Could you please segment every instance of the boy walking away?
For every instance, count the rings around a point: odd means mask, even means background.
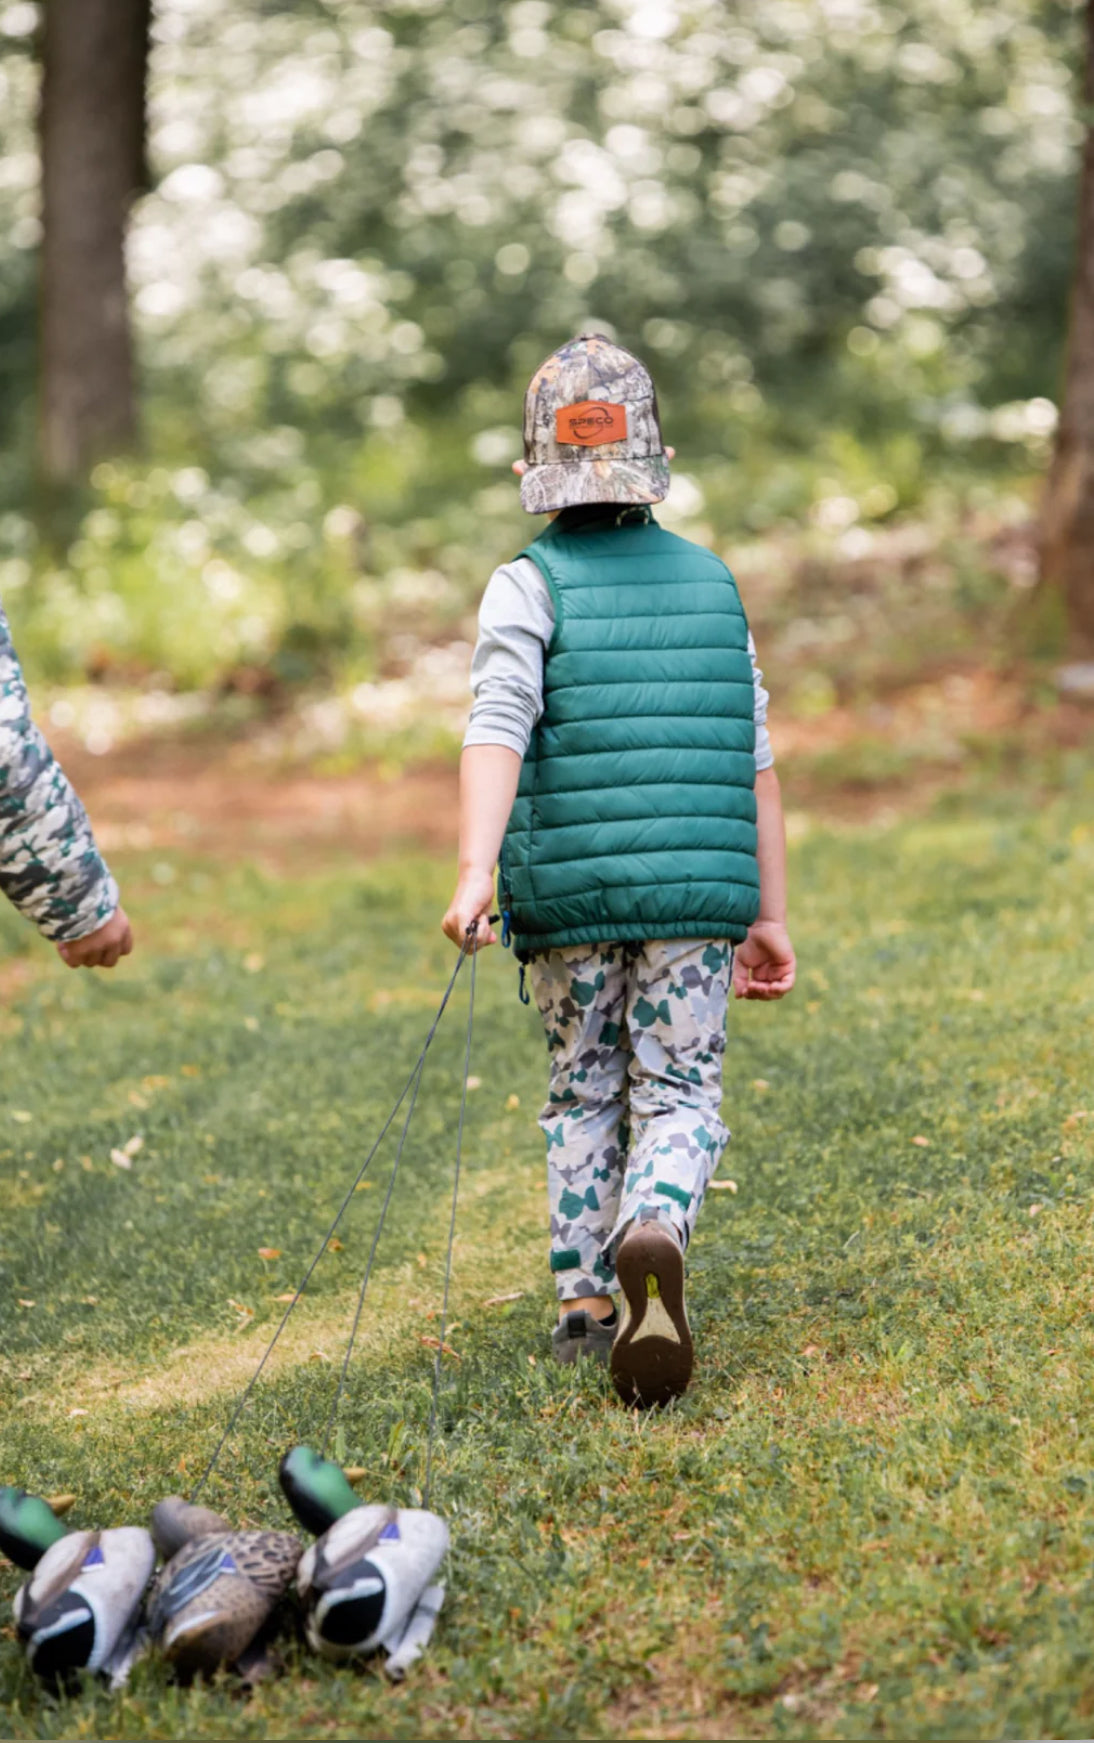
[[[99,853],[82,804],[32,720],[25,687],[5,616],[0,608],[0,891],[52,942],[69,967],[112,967],[132,950],[132,932],[114,880]]]
[[[476,948],[497,941],[489,919],[499,855],[500,902],[544,1022],[550,1057],[550,1091],[540,1122],[547,1139],[552,1269],[561,1305],[552,1348],[563,1363],[587,1353],[609,1360],[615,1388],[627,1404],[662,1404],[685,1390],[693,1368],[693,1346],[684,1301],[684,1251],[728,1136],[720,1111],[727,997],[775,999],[792,990],[796,962],[786,927],[785,842],[780,795],[766,728],[767,700],[735,582],[718,556],[659,527],[651,511],[670,485],[653,384],[640,360],[597,333],[570,341],[541,365],[526,394],[521,501],[551,520],[517,559],[497,569],[485,593],[472,669],[473,707],[461,762],[459,877],[443,930],[459,944],[473,925]]]

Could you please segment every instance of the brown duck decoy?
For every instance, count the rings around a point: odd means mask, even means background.
[[[155,1579],[149,1599],[149,1629],[155,1643],[179,1674],[185,1678],[240,1664],[292,1581],[304,1546],[297,1537],[285,1532],[230,1530],[220,1516],[172,1496],[158,1505],[153,1514],[153,1537],[170,1558]]]

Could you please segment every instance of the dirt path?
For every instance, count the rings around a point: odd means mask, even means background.
[[[104,850],[186,850],[217,857],[262,859],[292,868],[314,862],[317,852],[369,857],[402,844],[450,854],[456,849],[457,771],[450,763],[412,767],[387,778],[375,766],[336,776],[270,767],[247,737],[188,737],[165,733],[129,740],[102,756],[92,755],[77,738],[52,731],[54,746],[88,806]],[[1094,718],[1089,708],[1073,704],[1035,705],[1028,684],[985,671],[956,672],[908,687],[882,705],[834,708],[819,718],[774,717],[771,727],[788,810],[839,823],[869,824],[924,810],[944,791],[960,787],[988,763],[1003,780],[1024,760],[1089,744]],[[908,757],[901,773],[878,779],[859,754],[867,744]]]
[[[120,848],[184,850],[228,858],[256,857],[291,865],[314,859],[316,851],[371,856],[402,843],[438,851],[454,851],[456,835],[457,773],[453,765],[419,767],[387,780],[370,768],[346,775],[326,776],[297,771],[273,773],[233,754],[216,741],[196,745],[156,738],[132,742],[104,756],[96,756],[54,734],[55,747],[91,814],[97,837],[106,853]]]

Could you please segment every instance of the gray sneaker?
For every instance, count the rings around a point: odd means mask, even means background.
[[[618,1315],[613,1311],[608,1322],[599,1320],[587,1310],[574,1310],[567,1313],[552,1332],[552,1352],[556,1360],[565,1365],[573,1365],[581,1356],[591,1356],[603,1364],[608,1362],[619,1324]]]

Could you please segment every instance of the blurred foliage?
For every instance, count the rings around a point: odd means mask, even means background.
[[[495,0],[158,0],[153,68],[151,153],[158,185],[135,209],[129,253],[143,368],[147,456],[99,466],[80,501],[32,509],[33,281],[36,218],[34,4],[6,0],[0,117],[0,584],[37,671],[152,674],[182,687],[255,670],[277,681],[359,682],[413,650],[406,638],[443,639],[461,625],[491,566],[528,536],[506,468],[519,451],[520,391],[540,356],[575,330],[605,325],[649,358],[658,379],[667,434],[682,452],[672,505],[678,521],[733,553],[737,542],[814,527],[862,557],[872,525],[918,515],[941,527],[1040,466],[1052,432],[1073,225],[1079,6],[1071,0],[908,0],[743,0],[729,12],[714,0],[615,0],[597,5]]]

